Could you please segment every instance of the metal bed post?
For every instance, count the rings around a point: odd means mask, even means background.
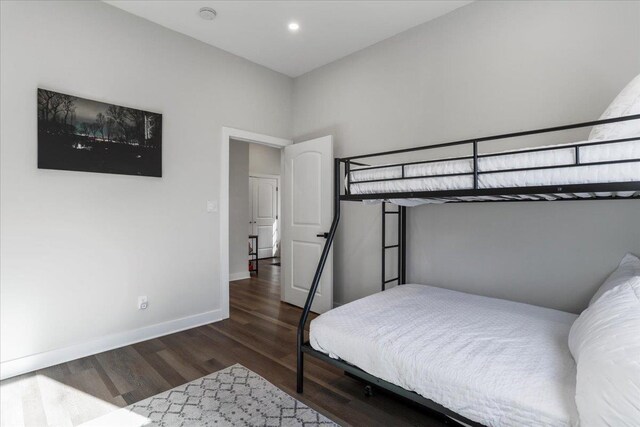
[[[321,277],[336,231],[340,217],[340,186],[340,158],[335,158],[334,163],[334,214],[330,230],[327,237],[312,283],[310,287],[297,330],[297,385],[296,389],[298,393],[303,393],[304,369],[304,358],[302,348],[304,341],[304,330]]]
[[[382,210],[382,225],[381,248],[381,289],[383,292],[386,288],[386,284],[385,279],[386,281],[386,202],[383,201],[381,204]]]
[[[473,186],[474,190],[478,190],[478,152],[477,141],[473,141]]]
[[[400,209],[401,231],[401,245],[400,249],[401,253],[401,265],[400,269],[401,273],[400,278],[401,276],[400,284],[406,284],[406,207],[401,205]]]
[[[402,240],[402,207],[398,205],[397,210],[398,208],[397,221],[397,278],[398,276],[397,284],[398,286],[402,284]]]
[[[351,185],[351,162],[346,160],[345,165],[345,170],[346,180],[347,180],[345,192],[346,194],[350,194],[351,193],[350,189]],[[337,176],[339,177],[339,173]]]

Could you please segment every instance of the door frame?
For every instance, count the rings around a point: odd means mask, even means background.
[[[276,218],[278,230],[279,243],[281,243],[281,237],[282,233],[281,222],[282,217],[281,206],[281,195],[282,191],[281,182],[281,175],[268,174],[258,173],[253,173],[249,172],[249,177],[258,178],[275,179],[277,183],[277,193],[276,197],[277,201],[277,220]],[[281,169],[282,167],[282,159],[281,160]],[[282,152],[280,156],[282,157]]]
[[[229,256],[228,252],[229,240],[229,147],[232,140],[259,144],[281,149],[294,143],[289,139],[281,138],[228,127],[222,127],[221,134],[221,149],[219,203],[220,208],[219,225],[220,244],[219,249],[219,263],[220,303],[220,307],[222,314],[222,318],[228,318],[230,310],[229,305]],[[283,165],[281,161],[281,175]],[[282,288],[282,274],[281,276],[281,290]]]

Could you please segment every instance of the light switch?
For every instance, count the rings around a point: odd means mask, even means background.
[[[211,201],[207,201],[207,212],[210,213],[217,212],[218,210],[218,206],[217,201],[213,200],[209,200]]]

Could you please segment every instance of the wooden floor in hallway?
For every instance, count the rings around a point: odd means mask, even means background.
[[[342,425],[367,426],[440,426],[446,424],[441,417],[381,392],[365,398],[362,383],[344,375],[342,371],[310,357],[306,358],[306,378],[304,395],[295,393],[295,333],[301,310],[280,301],[279,266],[273,265],[274,259],[260,260],[259,277],[253,273],[250,279],[230,283],[230,318],[225,320],[72,361],[0,382],[1,414],[2,426],[71,426],[80,424],[115,409],[141,400],[234,364],[239,363],[262,376],[278,387]]]

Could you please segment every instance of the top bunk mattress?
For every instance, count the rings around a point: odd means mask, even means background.
[[[313,348],[337,359],[341,359],[375,376],[432,400],[470,419],[486,425],[515,426],[575,426],[578,420],[575,399],[576,367],[567,344],[569,331],[577,315],[520,303],[468,294],[424,285],[402,285],[339,307],[321,315],[310,323],[310,342]]]
[[[480,155],[478,159],[478,188],[483,189],[601,183],[640,181],[640,140],[613,143],[585,142],[536,147],[545,151],[517,152],[511,154],[507,151],[496,153]],[[396,165],[354,168],[350,173],[350,194],[367,194],[442,191],[474,189],[473,158],[458,159],[453,158],[404,165],[404,179],[402,165]],[[544,199],[592,197],[592,194],[580,194],[573,196],[559,195],[543,195]],[[431,202],[442,202],[454,200],[434,199],[418,201],[405,200],[402,204],[409,205]],[[472,197],[460,198],[460,200],[480,200],[505,199],[491,196]],[[576,163],[576,153],[575,144],[588,144],[579,147],[579,161],[582,166],[574,167],[564,167]],[[619,192],[614,195],[621,197],[633,197],[636,192]],[[615,161],[628,161],[624,163],[585,165],[591,163]],[[546,169],[505,171],[511,169],[534,168],[542,166]],[[514,199],[541,198],[534,196],[513,196]],[[447,175],[449,174],[468,174],[466,175],[428,177],[435,175]],[[612,193],[604,193],[597,196],[610,196]]]

